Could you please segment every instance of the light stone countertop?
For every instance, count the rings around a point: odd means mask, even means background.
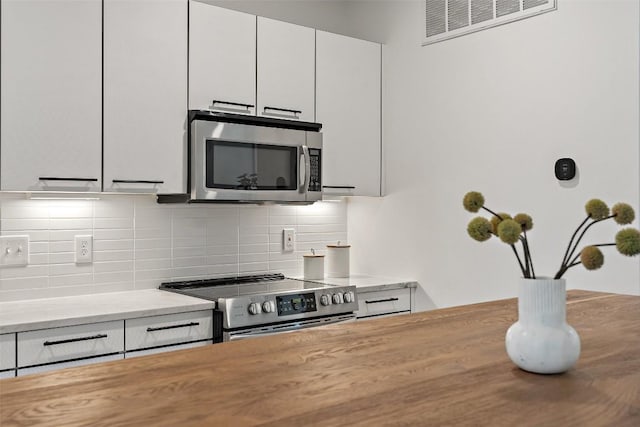
[[[359,292],[370,292],[395,289],[408,288],[415,288],[419,285],[417,281],[396,279],[378,276],[373,276],[356,274],[345,278],[330,278],[326,277],[320,280],[306,280],[313,282],[336,286],[344,286],[351,285],[355,286]],[[302,279],[301,277],[297,277],[298,279]]]
[[[170,292],[153,289],[77,296],[5,302],[0,302],[0,333],[9,333],[116,320],[210,309],[214,308],[215,302]]]

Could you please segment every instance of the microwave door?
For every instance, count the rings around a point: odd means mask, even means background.
[[[303,154],[304,132],[290,129],[266,128],[226,123],[204,122],[196,124],[196,147],[192,147],[192,165],[199,166],[200,170],[192,174],[192,199],[195,191],[195,199],[202,201],[235,201],[258,202],[274,201],[305,202],[305,193],[301,192],[300,177],[300,159]]]

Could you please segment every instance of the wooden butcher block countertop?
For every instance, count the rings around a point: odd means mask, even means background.
[[[536,375],[519,370],[508,358],[504,345],[504,333],[517,317],[517,301],[511,299],[311,329],[303,331],[69,369],[0,381],[0,423],[2,427],[25,425],[88,426],[239,426],[250,425],[283,426],[478,425],[497,426],[640,426],[640,297],[582,291],[568,292],[568,320],[581,335],[582,353],[576,366],[563,375]]]

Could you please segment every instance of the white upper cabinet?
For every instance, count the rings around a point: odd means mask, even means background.
[[[381,45],[379,44],[321,31],[317,31],[316,86],[316,120],[322,124],[323,140],[322,180],[325,194],[381,196]]]
[[[51,0],[43,1],[1,0],[1,143],[0,190],[34,190],[101,191],[101,136],[102,96],[101,70],[102,4],[96,0]]]
[[[104,191],[186,193],[187,52],[187,0],[104,0]]]
[[[315,121],[314,85],[315,81],[315,33],[314,29],[265,18],[258,16],[257,27],[257,103],[257,115],[290,119],[299,119],[303,121]]]
[[[227,112],[250,114],[255,114],[256,81],[256,16],[213,6],[190,0],[189,11],[189,109],[212,109]]]

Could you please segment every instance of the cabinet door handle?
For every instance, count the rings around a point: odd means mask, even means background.
[[[220,100],[213,100],[212,103],[212,107],[216,104],[222,104],[226,105],[243,107],[248,110],[255,107],[255,105],[249,104],[240,103],[224,101]]]
[[[55,341],[45,341],[42,345],[47,346],[56,345],[69,343],[90,340],[94,340],[98,339],[107,338],[107,334],[97,334],[99,335],[95,335],[86,337],[75,338],[63,340]]]
[[[81,181],[92,182],[96,182],[99,180],[96,178],[87,178],[65,177],[39,177],[38,179],[41,181]]]
[[[164,330],[179,328],[195,326],[199,326],[199,322],[189,322],[191,323],[173,325],[169,326],[159,327],[148,327],[146,332],[150,332]]]
[[[390,298],[379,300],[365,300],[365,303],[368,304],[373,304],[378,303],[389,302],[398,301],[399,299],[400,298],[393,297],[391,298]]]
[[[267,113],[267,110],[283,112],[288,112],[293,114],[297,119],[297,115],[302,113],[302,111],[300,110],[296,110],[290,109],[280,108],[265,106],[263,112],[263,113]]]
[[[165,182],[162,180],[131,180],[113,179],[112,182],[115,183],[131,183],[136,184],[134,183],[147,184],[162,184]]]
[[[357,187],[353,186],[332,186],[324,185],[321,187],[325,188],[336,189],[354,189]]]

